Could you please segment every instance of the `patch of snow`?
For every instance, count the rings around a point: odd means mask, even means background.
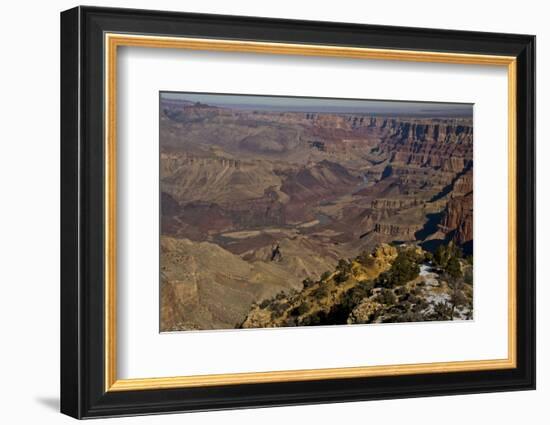
[[[433,274],[431,270],[432,270],[430,266],[427,264],[421,264],[420,266],[420,270],[419,275],[422,276],[426,276],[430,274]]]

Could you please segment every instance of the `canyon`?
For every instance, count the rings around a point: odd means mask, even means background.
[[[444,114],[381,116],[369,113],[285,111],[218,106],[179,99],[161,97],[159,112],[160,119],[161,297],[161,331],[216,329],[262,326],[260,304],[277,296],[287,299],[302,297],[306,282],[328,282],[326,275],[333,273],[340,259],[352,259],[364,252],[374,252],[382,246],[413,246],[427,254],[450,243],[459,248],[466,258],[473,254],[473,122],[471,116],[448,116]],[[371,277],[375,278],[391,265],[385,262]],[[463,271],[468,267],[464,259],[460,262]],[[362,308],[366,311],[371,307],[366,300]],[[360,309],[350,316],[350,321],[359,314]]]

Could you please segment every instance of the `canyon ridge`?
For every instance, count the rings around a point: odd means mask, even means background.
[[[279,108],[220,102],[191,96],[162,94],[160,98],[160,181],[161,225],[160,248],[160,331],[170,331],[442,320],[465,320],[473,318],[473,114],[457,114],[434,103],[427,109],[383,112],[314,107]]]

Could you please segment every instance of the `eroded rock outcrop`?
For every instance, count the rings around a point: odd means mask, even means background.
[[[370,254],[364,253],[352,260],[340,260],[334,271],[324,273],[318,281],[304,280],[302,289],[279,293],[274,297],[253,305],[241,327],[254,328],[346,324],[359,324],[414,321],[447,320],[471,318],[472,304],[472,288],[470,284],[457,283],[459,278],[449,278],[447,272],[430,262],[431,256],[419,247],[408,245],[397,247],[382,244]],[[472,267],[462,259],[456,259],[459,268],[456,273],[470,273]]]
[[[449,235],[451,239],[461,245],[471,243],[473,239],[473,172],[470,170],[457,178],[453,186],[453,189],[450,194],[450,199],[447,204],[442,217],[441,226],[443,231]]]
[[[337,310],[344,293],[359,282],[377,278],[381,273],[389,269],[398,254],[396,248],[386,244],[381,244],[373,252],[351,262],[341,260],[334,272],[326,272],[316,283],[311,279],[303,280],[303,288],[299,291],[281,292],[273,298],[254,305],[240,327],[247,328],[290,326],[300,326],[316,324],[323,324],[323,321],[330,321],[332,316],[337,315]]]
[[[443,231],[450,234],[453,240],[459,244],[462,245],[473,240],[473,204],[472,193],[451,199],[448,203],[444,212],[442,222],[441,224]]]

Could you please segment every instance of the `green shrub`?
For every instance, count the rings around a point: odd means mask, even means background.
[[[464,282],[470,285],[473,285],[473,270],[471,267],[466,269],[464,273]]]
[[[272,313],[277,317],[284,313],[290,306],[291,305],[285,302],[286,303],[277,303],[271,306]]]
[[[308,312],[310,308],[309,304],[306,302],[303,303],[291,310],[290,314],[292,315],[290,316],[299,316],[304,314]]]
[[[372,290],[374,286],[374,282],[371,280],[363,280],[353,287],[349,289],[341,296],[340,303],[342,308],[346,309],[350,311],[365,298],[372,296]]]
[[[322,274],[320,278],[321,280],[325,281],[329,279],[331,275],[331,273],[332,272],[326,271],[323,273]]]
[[[351,262],[348,261],[344,259],[340,259],[337,264],[336,269],[341,272],[348,274],[351,272]]]
[[[418,277],[420,270],[420,268],[417,262],[416,254],[409,250],[405,251],[401,251],[396,258],[389,270],[379,275],[375,283],[375,287],[391,288],[402,285]]]
[[[419,274],[420,270],[419,266],[416,261],[415,257],[410,255],[406,253],[400,253],[392,265],[390,270],[392,285],[395,286],[401,285],[416,278]]]
[[[434,308],[434,312],[431,319],[434,320],[448,320],[452,319],[452,309],[450,305],[449,305],[445,302],[439,302],[435,304]]]
[[[314,283],[314,281],[308,277],[302,281],[304,289],[305,288],[307,288],[313,285]]]
[[[337,283],[342,283],[348,280],[349,276],[349,273],[344,271],[340,271],[335,275],[334,280]]]
[[[326,287],[324,286],[319,286],[319,287],[313,290],[311,294],[311,295],[317,299],[321,299],[327,296],[328,295],[328,291]]]
[[[444,269],[447,274],[454,278],[457,278],[462,276],[462,272],[460,263],[457,257],[453,256],[448,260],[447,264]]]
[[[397,303],[397,298],[394,293],[391,289],[383,289],[378,295],[376,300],[382,304],[388,305],[392,305]]]
[[[374,282],[371,280],[360,280],[356,286],[356,287],[366,292],[370,292],[374,287]]]
[[[435,252],[433,261],[435,265],[442,269],[447,274],[454,278],[461,277],[462,275],[461,267],[459,259],[462,258],[462,252],[460,248],[451,240],[447,245],[441,245],[437,248]]]
[[[460,248],[451,240],[447,245],[442,245],[438,246],[433,256],[434,264],[442,268],[446,267],[448,262],[452,257],[461,258],[462,256],[462,252]]]

